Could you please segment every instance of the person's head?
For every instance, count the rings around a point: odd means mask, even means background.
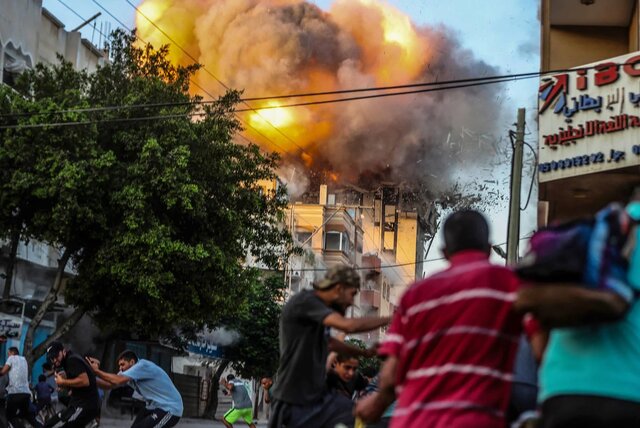
[[[228,374],[226,378],[228,382],[230,382],[235,379],[235,376],[232,374]]]
[[[65,357],[67,352],[62,343],[57,341],[53,341],[47,349],[47,358],[53,367],[60,367]]]
[[[42,364],[42,369],[45,374],[53,371],[53,368],[51,364],[52,363],[46,362]]]
[[[333,267],[328,270],[325,278],[314,285],[314,289],[321,294],[321,298],[331,306],[336,308],[343,312],[354,303],[355,296],[358,292],[360,288],[360,277],[354,268],[344,265],[339,265]]]
[[[268,389],[272,386],[273,382],[273,381],[270,377],[266,376],[261,378],[261,386],[264,388]]]
[[[379,371],[375,368],[370,366],[366,366],[360,370],[361,374],[366,378],[370,380],[374,378],[375,378]]]
[[[444,234],[445,246],[443,252],[447,258],[461,251],[468,250],[476,250],[485,252],[487,256],[490,254],[489,233],[488,223],[482,214],[473,210],[463,210],[451,214],[446,220],[444,224]]]
[[[47,379],[45,375],[41,374],[40,376],[39,374],[38,381],[41,382],[46,382]]]
[[[348,382],[352,380],[359,366],[359,362],[357,358],[341,354],[337,354],[336,361],[334,369],[340,378],[343,382]]]
[[[8,350],[8,355],[11,356],[15,356],[19,355],[19,351],[17,347],[10,347]]]
[[[130,368],[138,362],[138,358],[134,351],[129,350],[125,350],[118,356],[117,360],[117,364],[120,372],[124,372]]]

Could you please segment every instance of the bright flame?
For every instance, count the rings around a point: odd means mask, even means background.
[[[252,126],[263,128],[270,128],[272,125],[278,128],[285,128],[291,125],[294,121],[293,115],[289,108],[278,107],[282,105],[274,101],[269,101],[264,107],[272,107],[274,108],[263,109],[251,114],[249,121]]]

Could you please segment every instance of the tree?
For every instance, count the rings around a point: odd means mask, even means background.
[[[238,333],[240,338],[230,346],[225,349],[224,356],[225,360],[214,373],[211,381],[212,385],[217,386],[221,375],[224,370],[230,364],[239,375],[246,379],[259,379],[265,376],[271,377],[275,375],[279,362],[279,320],[284,299],[285,285],[283,275],[269,274],[265,275],[255,270],[254,277],[247,299],[237,316],[222,321],[223,326]],[[205,417],[213,418],[217,409],[217,394],[212,393],[205,412]]]
[[[77,309],[63,328],[68,328],[84,313],[90,313],[99,326],[108,331],[128,331],[141,337],[156,339],[219,324],[221,320],[238,312],[251,288],[256,275],[242,266],[248,253],[273,268],[289,244],[288,233],[279,226],[286,203],[282,190],[265,194],[258,185],[261,180],[276,180],[277,155],[261,153],[256,145],[236,145],[231,138],[241,129],[233,113],[240,94],[234,90],[204,107],[199,98],[189,95],[189,81],[198,66],[178,67],[168,62],[168,48],[136,47],[134,36],[116,32],[111,47],[111,61],[90,75],[75,71],[66,62],[52,67],[40,66],[19,78],[18,95],[13,95],[7,113],[47,111],[46,115],[10,116],[0,124],[16,124],[16,129],[2,129],[2,149],[18,142],[35,146],[34,190],[15,192],[20,203],[28,207],[35,200],[38,204],[33,216],[23,220],[23,238],[37,238],[63,249],[59,274],[70,259],[77,273],[66,286],[65,300]],[[38,347],[33,348],[33,332],[60,291],[60,274],[26,333],[25,353],[32,361],[44,352],[47,344],[65,332],[59,329]],[[0,153],[0,163],[15,175],[22,165],[7,154],[5,161]],[[0,190],[0,200],[18,187],[11,182]],[[3,211],[0,225],[10,218],[8,210]],[[45,124],[44,128],[26,128],[25,124]],[[78,125],[52,125],[64,122],[82,122]],[[78,113],[77,106],[94,108]],[[99,111],[95,107],[118,106]]]
[[[359,357],[359,369],[362,370],[366,368],[371,368],[377,372],[380,368],[380,360],[376,357]],[[357,347],[364,350],[368,348],[364,341],[356,338],[350,338],[345,341],[349,344]]]

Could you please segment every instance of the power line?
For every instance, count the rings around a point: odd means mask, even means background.
[[[506,76],[497,80],[487,80],[483,78],[468,80],[476,83],[460,84],[455,84],[456,81],[445,81],[433,84],[418,84],[415,86],[429,86],[440,85],[439,87],[410,91],[398,92],[370,95],[358,97],[340,98],[334,99],[282,105],[267,106],[236,110],[236,112],[245,112],[259,110],[267,110],[271,109],[325,104],[393,96],[414,94],[438,91],[449,89],[454,89],[500,83],[521,79],[528,79],[536,76],[526,77],[514,77]],[[0,117],[15,117],[52,114],[61,114],[83,112],[97,112],[124,109],[171,107],[198,105],[206,105],[216,102],[203,100],[204,101],[196,101],[169,103],[160,103],[138,104],[115,106],[92,107],[77,109],[71,109],[37,113],[21,113],[0,115]],[[192,81],[194,85],[213,98],[203,87]],[[359,92],[362,90],[357,89],[352,92]],[[380,89],[370,88],[371,91]]]
[[[409,91],[378,94],[355,97],[341,98],[326,100],[305,102],[281,105],[275,105],[259,107],[256,110],[266,110],[278,108],[285,108],[317,105],[338,103],[351,101],[362,100],[414,94],[440,91],[448,89],[459,89],[469,87],[480,86],[490,84],[502,83],[515,80],[516,79],[503,79],[484,82],[470,83],[468,84],[447,86]],[[243,109],[238,109],[237,112],[244,112],[249,110]]]
[[[401,263],[397,264],[381,265],[379,269],[384,269],[391,268],[414,265],[422,263],[427,263],[444,260],[447,258],[445,257],[417,260],[414,262]],[[303,269],[295,269],[295,271],[302,272],[308,272],[325,271],[330,268],[305,268]],[[369,267],[354,267],[353,270],[371,270],[375,268]],[[283,272],[285,269],[263,269],[264,271]],[[531,235],[519,238],[520,241],[530,239]],[[496,246],[502,246],[507,244],[505,242],[498,244],[493,244]]]
[[[248,98],[240,98],[241,102],[246,103],[247,101],[319,96],[341,94],[401,89],[405,88],[438,86],[437,90],[443,90],[448,88],[455,89],[484,84],[504,83],[511,81],[524,80],[550,74],[555,74],[563,72],[576,72],[576,69],[557,69],[559,70],[533,72],[460,79],[436,82],[425,82],[401,85],[364,88],[358,88],[335,91],[316,92]],[[216,101],[190,101],[179,103],[157,103],[124,105],[62,110],[57,111],[34,113],[21,113],[0,115],[0,117],[15,117],[50,114],[60,114],[72,112],[89,112],[108,111],[121,109],[149,108],[178,106],[201,105],[213,103]],[[430,92],[426,90],[397,92],[360,97],[342,98],[284,105],[267,106],[236,110],[236,112],[242,112],[289,107],[305,106],[383,97]],[[94,0],[93,1],[102,9],[130,31],[126,26],[106,9]],[[197,87],[212,98],[216,98],[195,82],[190,81]],[[136,35],[142,42],[146,43],[142,38]],[[587,67],[582,69],[590,69],[594,67]],[[471,85],[464,85],[467,83],[474,83]]]
[[[498,79],[519,80],[562,73],[575,72],[580,71],[576,69],[556,69],[558,70],[528,72],[503,75],[499,75],[479,77],[475,77],[436,82],[421,82],[408,84],[387,86],[360,88],[355,88],[339,90],[278,95],[256,97],[242,98],[246,101],[256,101],[295,98],[322,96],[366,92],[402,89],[433,86],[448,84],[461,84],[482,81],[489,81]],[[580,70],[594,69],[596,66],[580,68]]]

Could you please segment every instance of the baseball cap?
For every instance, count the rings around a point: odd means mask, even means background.
[[[340,283],[359,288],[360,286],[360,277],[355,269],[349,266],[343,265],[338,265],[330,268],[327,272],[325,278],[314,285],[314,289],[324,290],[329,288],[336,284]]]
[[[60,351],[61,351],[65,348],[64,347],[62,343],[58,341],[53,341],[47,349],[47,360],[50,362],[58,355]]]

